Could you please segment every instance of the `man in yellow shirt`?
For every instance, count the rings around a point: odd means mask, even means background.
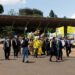
[[[39,42],[38,38],[37,37],[34,41],[33,45],[34,49],[34,55],[37,59],[38,54]]]

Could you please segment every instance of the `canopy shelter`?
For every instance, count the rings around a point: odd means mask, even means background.
[[[66,34],[67,32],[67,26],[75,26],[75,19],[71,19],[59,18],[54,18],[40,17],[31,17],[27,16],[29,17],[25,16],[14,16],[4,15],[0,15],[0,29],[1,29],[5,26],[12,26],[16,29],[14,30],[22,30],[23,31],[26,26],[27,28],[27,30],[30,31],[34,31],[38,28],[44,29],[47,28],[55,28],[59,27],[64,26],[65,30],[64,30]]]

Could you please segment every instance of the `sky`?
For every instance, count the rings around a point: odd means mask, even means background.
[[[51,9],[52,9],[57,16],[61,18],[65,16],[68,18],[75,18],[75,0],[0,0],[0,4],[3,4],[4,10],[4,14],[8,14],[8,12],[12,9],[13,9],[17,12],[20,10],[18,9],[25,8],[31,8],[31,9],[35,8],[41,10],[44,14],[45,17],[49,16],[49,13]]]

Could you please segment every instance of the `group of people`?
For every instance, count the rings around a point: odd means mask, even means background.
[[[21,48],[21,44],[19,38],[13,38],[12,40],[8,37],[6,37],[4,41],[4,46],[3,46],[5,58],[7,60],[9,60],[9,58],[11,50],[11,46],[12,46],[14,55],[14,57],[18,57],[18,53],[19,53]]]
[[[60,37],[59,39],[54,37],[52,39],[48,39],[46,36],[46,38],[36,37],[33,39],[29,39],[25,37],[24,37],[21,39],[18,38],[20,37],[15,37],[12,39],[11,39],[7,37],[6,36],[4,43],[4,48],[3,46],[5,58],[7,60],[9,60],[9,58],[11,50],[11,46],[12,46],[13,52],[14,53],[14,57],[18,57],[19,54],[21,54],[21,49],[22,51],[22,53],[23,57],[22,62],[28,62],[28,56],[29,54],[35,57],[35,58],[39,57],[43,57],[41,56],[44,55],[50,56],[50,59],[48,60],[52,61],[52,57],[55,56],[56,57],[56,61],[57,61],[61,60],[62,62],[63,58],[63,51],[62,51],[65,46],[65,48],[67,57],[69,57],[69,55],[71,52],[71,46],[72,48],[71,40],[69,39],[65,39],[64,41],[65,43],[63,47],[62,40]]]

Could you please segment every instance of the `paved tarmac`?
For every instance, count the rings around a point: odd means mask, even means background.
[[[22,63],[22,56],[19,56],[19,58],[15,58],[14,60],[13,52],[11,52],[10,60],[4,60],[4,56],[3,52],[4,53],[1,45],[0,48],[0,75],[75,75],[75,49],[72,49],[72,52],[69,58],[66,57],[65,52],[63,49],[64,53],[64,59],[63,57],[64,61],[62,62],[49,62],[49,57],[45,56],[44,56],[41,58],[34,58],[31,56],[29,56],[30,63]],[[55,59],[53,56],[53,61],[55,61]]]

